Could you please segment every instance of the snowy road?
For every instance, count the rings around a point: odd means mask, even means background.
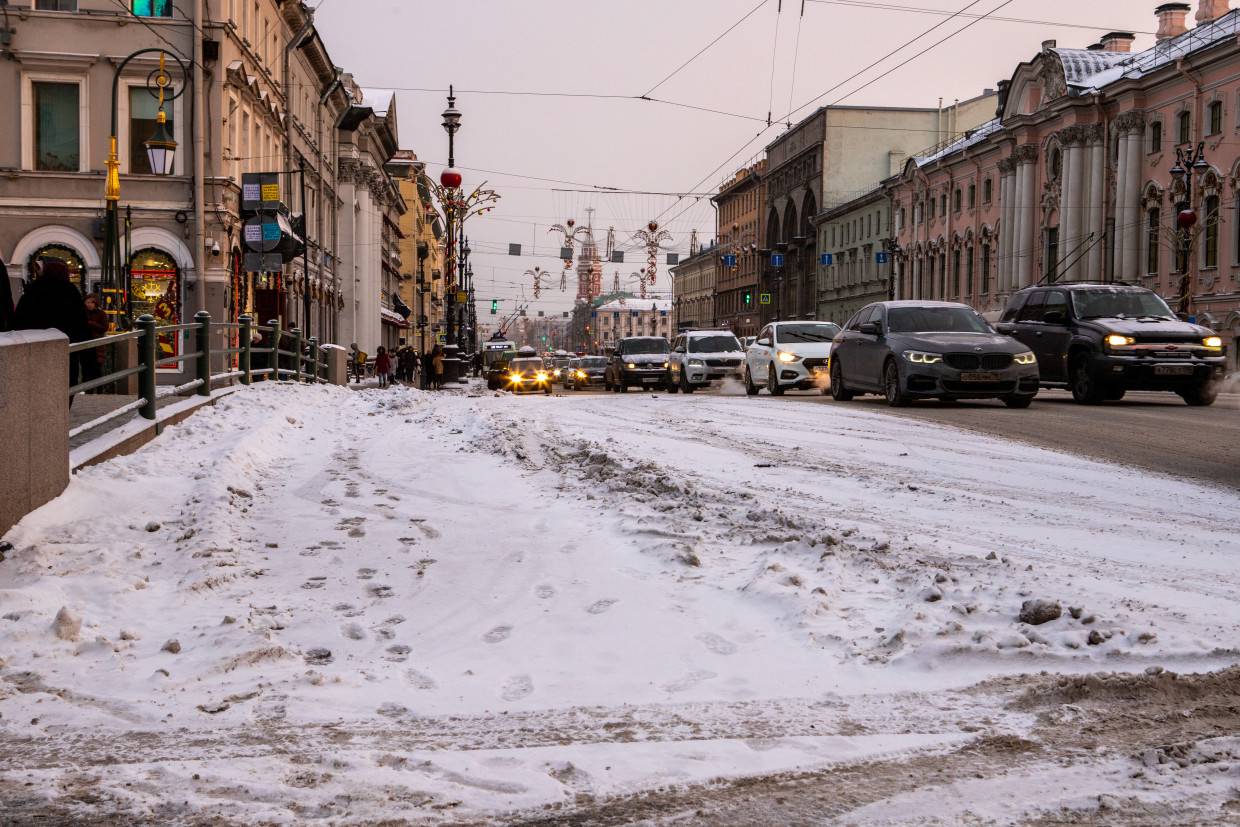
[[[579,396],[515,398],[266,386],[239,393],[169,431],[138,453],[79,473],[67,492],[9,533],[15,548],[0,566],[0,813],[135,823],[475,822],[620,823],[643,817],[678,823],[1035,823],[1192,813],[1196,823],[1236,816],[1240,766],[1236,705],[1240,594],[1237,494],[847,406],[751,405],[732,397]],[[1058,601],[1061,616],[1038,626],[1017,622],[1023,602]]]

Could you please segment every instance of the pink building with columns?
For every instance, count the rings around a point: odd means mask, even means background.
[[[1192,8],[1184,2],[1157,6],[1158,36],[1153,48],[1132,53],[1133,34],[1113,31],[1088,49],[1061,48],[1052,40],[1002,84],[997,118],[959,140],[910,159],[901,174],[888,180],[897,243],[896,297],[959,300],[986,312],[1001,309],[1013,291],[1040,281],[1120,281],[1145,285],[1226,337],[1234,366],[1240,318],[1240,10],[1229,11],[1227,0],[1199,0],[1193,29],[1186,28]],[[1176,229],[1177,206],[1185,200],[1185,180],[1172,175],[1179,149],[1190,149],[1202,143],[1206,161],[1191,172],[1191,204],[1199,218],[1186,253]]]

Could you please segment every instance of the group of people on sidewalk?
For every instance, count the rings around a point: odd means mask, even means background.
[[[443,388],[444,365],[444,349],[438,344],[430,351],[421,355],[411,346],[405,343],[390,353],[385,346],[379,346],[372,363],[364,351],[360,350],[356,342],[350,346],[350,375],[355,383],[361,383],[366,377],[369,365],[381,388],[386,388],[397,382],[423,389],[439,390]]]

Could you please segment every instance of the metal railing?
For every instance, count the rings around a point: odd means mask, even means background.
[[[68,391],[70,398],[138,376],[137,400],[70,430],[71,438],[136,410],[144,419],[155,420],[158,400],[164,397],[195,391],[198,396],[210,397],[213,383],[236,379],[245,386],[262,379],[278,380],[286,377],[295,382],[328,383],[326,352],[315,337],[304,339],[299,328],[283,329],[279,320],[270,320],[267,325],[255,325],[251,316],[243,314],[236,323],[213,323],[208,312],[200,311],[190,323],[158,326],[153,316],[143,315],[136,320],[136,330],[72,344],[69,348],[70,357],[102,347],[114,348],[130,341],[137,341],[138,364],[71,386]],[[183,333],[193,333],[194,351],[160,358],[158,354],[159,336]],[[186,369],[192,360],[195,378],[184,384],[160,387],[157,382],[158,370],[173,365]],[[228,347],[213,350],[211,344],[212,330],[227,332]],[[227,370],[213,373],[211,367],[212,357],[222,357]],[[255,369],[256,357],[267,366]],[[256,334],[260,334],[259,344],[254,343]]]

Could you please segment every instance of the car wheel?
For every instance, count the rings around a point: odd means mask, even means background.
[[[1119,401],[1123,399],[1126,393],[1126,389],[1112,386],[1108,388],[1105,394],[1106,401]]]
[[[547,387],[545,390],[545,395],[552,395],[553,392],[551,387]]]
[[[1080,352],[1071,359],[1070,376],[1071,389],[1074,400],[1079,404],[1096,405],[1102,402],[1105,397],[1104,389],[1097,380],[1093,377],[1089,368],[1089,355],[1085,352]]]
[[[675,382],[673,381],[670,369],[669,370],[665,382],[665,386],[668,392],[674,394],[679,392],[679,388]]]
[[[854,398],[854,394],[846,388],[842,375],[842,371],[838,358],[832,358],[830,362],[830,394],[835,401],[845,402],[850,401]]]
[[[680,378],[680,389],[687,395],[693,393],[695,389],[692,384],[688,382],[687,378],[684,372],[682,370]]]
[[[752,396],[758,395],[760,388],[753,383],[751,374],[748,366],[746,366],[744,372],[744,379],[743,379],[747,395]]]
[[[767,385],[768,390],[772,396],[782,396],[785,390],[779,385],[774,366],[769,366]]]
[[[1207,383],[1193,388],[1178,392],[1182,399],[1190,406],[1198,407],[1212,405],[1216,400],[1218,393],[1218,383]]]
[[[1025,409],[1029,408],[1034,398],[1032,395],[1021,396],[1017,395],[1007,396],[1002,398],[1003,403],[1009,408],[1016,409]]]
[[[885,363],[882,381],[886,401],[890,407],[903,407],[909,405],[910,397],[901,384],[898,365],[892,358]]]

